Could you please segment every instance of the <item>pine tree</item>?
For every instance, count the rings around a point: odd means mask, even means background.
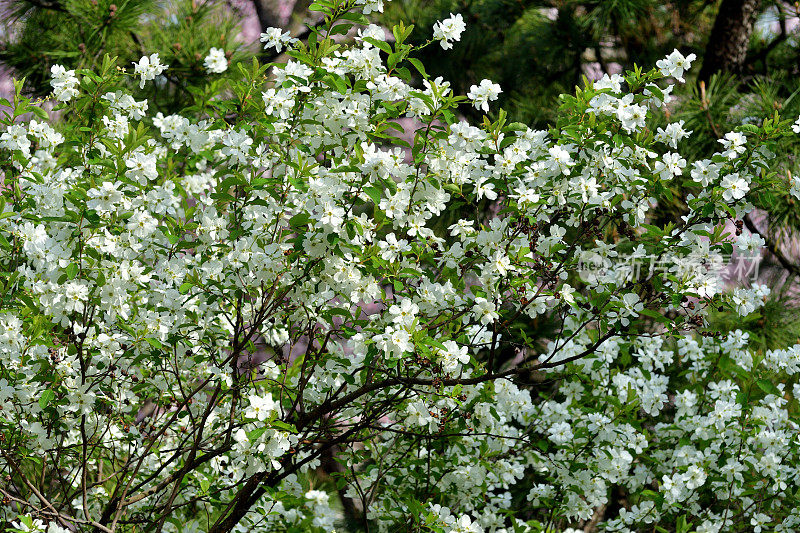
[[[10,11],[0,59],[16,78],[24,77],[26,90],[38,95],[46,95],[50,90],[50,66],[60,64],[69,69],[90,69],[98,67],[106,54],[118,58],[118,64],[130,66],[143,56],[158,53],[162,63],[170,65],[163,81],[171,86],[167,97],[162,96],[155,102],[165,113],[181,109],[193,101],[187,89],[209,77],[204,61],[211,48],[221,49],[232,63],[250,58],[256,50],[245,47],[236,39],[242,14],[234,8],[217,3],[194,0],[176,0],[165,3],[147,0],[57,0],[50,2],[15,0],[7,6]]]

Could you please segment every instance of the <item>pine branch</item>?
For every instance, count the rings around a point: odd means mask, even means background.
[[[764,66],[763,70],[765,75],[767,74],[768,70],[766,62],[768,55],[780,44],[787,40],[789,33],[788,35],[786,20],[786,15],[780,2],[776,3],[776,7],[780,13],[778,21],[780,30],[780,34],[771,41],[766,47],[754,54],[752,54],[745,60],[745,65],[749,65],[758,61],[764,61]]]
[[[54,0],[50,1],[44,0],[25,0],[20,4],[29,4],[31,7],[46,10],[52,10],[62,12],[66,12],[66,10],[63,6],[59,0]]]

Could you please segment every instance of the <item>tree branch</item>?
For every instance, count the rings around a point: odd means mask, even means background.
[[[771,254],[777,259],[781,266],[791,274],[796,276],[800,276],[800,265],[795,264],[788,258],[786,256],[774,241],[765,233],[763,233],[757,228],[748,214],[744,218],[744,222],[749,231],[760,236],[764,239],[766,247]]]

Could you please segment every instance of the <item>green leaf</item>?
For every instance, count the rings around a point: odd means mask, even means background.
[[[297,433],[297,429],[292,425],[282,421],[278,420],[273,420],[271,424],[273,428],[280,429],[286,431],[290,433]]]
[[[330,31],[330,35],[338,35],[336,34],[346,35],[349,31],[353,24],[344,23],[334,26]]]
[[[393,69],[402,58],[402,54],[398,52],[390,53],[387,59],[387,66],[391,69]]]
[[[154,348],[161,350],[163,347],[162,343],[158,340],[154,338],[146,338],[145,340]]]
[[[347,318],[352,318],[352,313],[348,310],[340,308],[332,308],[327,310],[326,310],[321,313],[323,316],[327,316],[332,318],[334,316],[341,316]]]
[[[261,428],[256,428],[256,429],[247,433],[248,439],[250,442],[254,442],[268,429],[265,427],[259,427]]]
[[[49,120],[49,116],[45,110],[38,107],[31,107],[30,110],[33,114],[42,120],[46,121]]]
[[[383,51],[388,54],[392,53],[391,47],[385,41],[381,41],[370,37],[364,37],[363,40],[369,43]]]
[[[765,379],[760,379],[756,381],[756,385],[763,391],[768,394],[772,394],[778,396],[778,397],[782,396],[782,393],[772,381]]]
[[[429,76],[428,75],[422,63],[419,59],[413,58],[408,58],[408,60],[416,69],[423,77],[427,78]]]
[[[46,389],[42,394],[38,401],[40,408],[45,409],[50,402],[55,398],[55,393],[50,389]]]
[[[326,13],[329,13],[334,6],[330,2],[323,0],[317,0],[310,5],[308,9],[310,11],[314,11]]]
[[[444,352],[448,351],[446,347],[439,341],[433,338],[429,337],[424,337],[422,340],[423,343],[429,346],[438,348],[439,349]]]
[[[364,187],[364,191],[373,201],[377,205],[380,203],[382,192],[378,187],[370,186],[368,187]]]
[[[649,309],[643,309],[638,312],[642,315],[650,317],[659,322],[665,323],[669,323],[671,321],[662,314],[656,311]]]
[[[72,280],[76,277],[79,270],[79,266],[75,263],[71,263],[66,267],[65,271],[67,275],[68,279]]]
[[[297,228],[299,227],[303,227],[308,225],[310,221],[310,216],[306,213],[299,213],[292,217],[289,221],[290,226]]]

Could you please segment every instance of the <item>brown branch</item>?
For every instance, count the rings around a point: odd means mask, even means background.
[[[786,256],[779,247],[765,232],[761,232],[756,226],[748,214],[744,218],[744,222],[750,232],[760,236],[764,239],[767,250],[777,259],[781,266],[791,274],[796,276],[800,276],[800,265],[796,264],[786,257]]]

